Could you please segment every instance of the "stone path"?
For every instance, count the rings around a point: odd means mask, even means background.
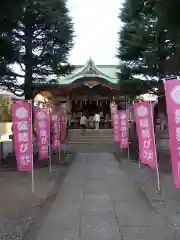
[[[36,240],[124,240],[175,240],[180,239],[177,234],[174,228],[170,226],[162,219],[158,215],[145,198],[136,187],[131,176],[127,173],[120,169],[119,165],[112,154],[108,153],[78,153],[75,161],[71,166],[63,184],[48,216],[45,220]]]

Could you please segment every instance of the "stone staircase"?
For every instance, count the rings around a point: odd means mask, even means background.
[[[82,130],[80,129],[72,129],[74,130],[69,130],[69,139],[68,143],[71,144],[85,144],[92,145],[101,144],[114,144],[114,139],[112,134],[112,130],[110,129],[101,129],[97,130],[93,129],[87,129],[84,135],[82,135]]]

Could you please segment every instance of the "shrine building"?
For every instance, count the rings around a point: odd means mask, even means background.
[[[92,115],[96,112],[102,113],[102,118],[110,114],[110,103],[114,100],[118,103],[122,101],[120,94],[117,74],[118,70],[116,65],[96,65],[94,61],[90,58],[85,65],[81,65],[75,66],[73,71],[68,75],[59,77],[59,79],[50,79],[48,82],[34,85],[35,95],[38,93],[47,99],[51,101],[54,105],[58,106],[63,104],[66,108],[69,113],[71,113],[72,118],[79,118],[82,112],[86,112],[86,115]]]

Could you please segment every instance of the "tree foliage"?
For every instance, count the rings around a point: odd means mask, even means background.
[[[12,59],[12,63],[19,65],[21,69],[21,73],[15,72],[11,65],[7,64],[7,71],[2,74],[2,84],[6,85],[13,93],[18,94],[17,89],[22,90],[25,95],[26,99],[32,98],[33,88],[33,84],[36,83],[47,81],[49,76],[60,76],[68,73],[73,69],[68,63],[68,55],[73,45],[73,25],[65,0],[27,0],[21,3],[20,12],[18,15],[18,20],[10,32],[10,41],[13,45],[14,53],[15,53]]]
[[[24,1],[25,0],[16,0],[18,1],[10,0],[2,0],[1,2],[0,15],[0,77],[2,77],[8,73],[9,71],[9,64],[14,63],[16,54],[16,45],[13,43],[12,38],[12,33],[13,29],[17,27],[17,24],[20,13],[21,6]]]
[[[138,95],[141,89],[142,93],[154,89],[155,86],[161,85],[160,80],[158,85],[154,80],[159,80],[169,75],[176,74],[180,72],[179,42],[180,38],[178,28],[180,31],[180,21],[177,22],[180,18],[177,10],[172,14],[173,9],[177,9],[180,4],[179,0],[168,0],[164,1],[152,0],[125,0],[119,17],[122,23],[123,21],[123,26],[119,33],[119,44],[117,57],[119,58],[120,62],[121,73],[119,75],[121,85],[126,85],[125,89],[128,89],[129,84],[131,84],[135,87],[132,89],[134,95]],[[176,68],[174,67],[176,62]],[[136,87],[136,89],[135,85],[140,85]]]

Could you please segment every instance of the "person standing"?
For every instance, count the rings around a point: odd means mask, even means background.
[[[82,129],[82,135],[86,134],[85,133],[86,126],[87,122],[87,118],[86,118],[85,114],[82,114],[81,118],[80,119],[80,125]]]
[[[100,116],[97,112],[94,116],[95,128],[96,130],[99,129],[100,117]]]
[[[109,126],[109,115],[110,114],[106,113],[105,118],[105,128],[108,128]]]
[[[160,126],[160,130],[163,131],[166,129],[167,116],[166,116],[164,112],[159,112]]]
[[[90,129],[93,129],[94,122],[93,121],[93,116],[90,116],[88,120],[89,125]]]

